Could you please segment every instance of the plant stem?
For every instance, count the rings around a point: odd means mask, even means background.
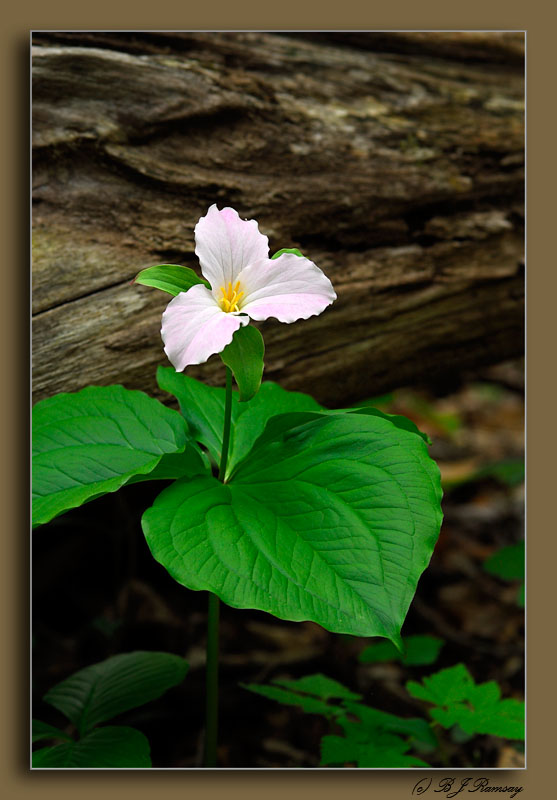
[[[231,422],[232,394],[232,373],[228,365],[226,368],[226,385],[225,406],[224,417],[223,440],[221,455],[218,478],[219,480],[224,482],[227,464],[230,438]]]
[[[216,767],[217,753],[218,707],[218,674],[219,628],[219,599],[214,593],[209,593],[207,642],[206,655],[206,721],[204,767]]]
[[[216,767],[217,755],[218,705],[218,666],[219,644],[219,598],[214,593],[209,593],[206,657],[206,721],[204,763],[205,767]],[[232,371],[226,366],[226,388],[224,418],[223,439],[218,479],[223,482],[226,472],[230,439],[232,398]]]

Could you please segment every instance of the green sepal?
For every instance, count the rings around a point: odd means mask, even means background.
[[[208,288],[211,288],[209,283],[198,275],[190,268],[178,265],[166,264],[162,264],[149,267],[141,270],[132,282],[159,289],[175,296],[182,292],[186,292],[193,286],[197,284],[202,284]]]
[[[253,398],[260,388],[264,366],[264,340],[258,329],[251,325],[245,325],[234,333],[233,340],[220,354],[222,360],[232,371],[239,389],[239,402],[246,402]]]
[[[300,250],[296,248],[283,248],[275,253],[271,258],[271,260],[275,259],[279,257],[284,254],[292,254],[298,257],[304,257]]]

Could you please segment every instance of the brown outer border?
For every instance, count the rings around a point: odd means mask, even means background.
[[[141,7],[136,3],[117,4],[100,0],[88,7],[71,2],[30,0],[25,4],[11,3],[3,14],[1,58],[1,86],[9,113],[4,113],[2,172],[10,192],[2,192],[4,236],[10,247],[4,258],[1,327],[4,384],[3,441],[12,460],[4,459],[2,509],[8,509],[3,532],[1,603],[6,625],[2,681],[4,717],[1,748],[3,794],[11,800],[36,796],[67,800],[117,796],[179,798],[186,792],[200,800],[215,797],[279,799],[284,793],[335,798],[340,792],[352,798],[410,798],[415,783],[425,775],[434,777],[429,796],[442,774],[417,771],[369,772],[195,772],[111,773],[29,772],[27,767],[28,671],[28,548],[27,543],[29,363],[28,242],[28,38],[30,29],[263,29],[307,29],[526,30],[528,34],[529,213],[528,330],[528,575],[530,579],[528,601],[528,770],[485,772],[494,785],[524,785],[523,797],[542,798],[551,793],[554,726],[547,701],[554,683],[553,660],[548,656],[546,626],[551,620],[538,588],[548,584],[555,559],[547,551],[555,548],[551,502],[553,463],[550,448],[541,444],[542,425],[553,409],[554,393],[542,383],[551,362],[546,351],[552,334],[541,326],[552,317],[549,305],[556,293],[546,282],[554,279],[553,231],[554,183],[546,177],[555,135],[555,107],[552,84],[554,42],[549,40],[554,28],[542,3],[468,1],[465,5],[428,0],[374,6],[362,2],[358,9],[351,0],[329,7],[283,2],[277,6],[214,2],[205,7],[174,1]],[[481,773],[457,772],[456,779]],[[544,282],[535,281],[544,269]]]

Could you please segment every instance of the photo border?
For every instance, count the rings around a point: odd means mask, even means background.
[[[8,250],[3,273],[9,280],[2,294],[2,349],[5,381],[2,396],[7,458],[3,460],[4,552],[2,579],[5,655],[2,661],[5,712],[1,746],[4,790],[8,800],[31,797],[88,800],[103,793],[133,796],[134,800],[182,797],[185,790],[196,800],[214,797],[277,800],[285,793],[336,798],[340,792],[350,798],[410,798],[419,779],[432,776],[431,796],[441,773],[428,770],[253,771],[237,770],[93,771],[29,771],[27,763],[29,706],[28,695],[28,622],[29,618],[28,535],[30,381],[29,372],[28,153],[28,54],[30,30],[435,30],[526,30],[528,47],[528,262],[535,265],[533,273],[527,268],[528,292],[527,519],[528,537],[528,767],[524,770],[484,770],[492,785],[524,786],[522,797],[542,798],[551,792],[552,722],[547,697],[554,683],[552,658],[546,658],[547,626],[553,619],[540,595],[549,582],[555,546],[551,501],[554,488],[548,484],[554,470],[549,447],[542,448],[540,439],[552,392],[540,383],[549,371],[552,336],[546,323],[554,317],[547,306],[556,293],[536,279],[545,262],[554,261],[549,214],[555,205],[551,182],[545,175],[553,154],[555,106],[551,90],[550,38],[553,29],[549,12],[531,2],[526,12],[520,3],[470,3],[449,5],[445,2],[398,3],[376,8],[369,4],[345,2],[335,8],[285,3],[266,9],[260,4],[211,4],[210,9],[169,2],[141,8],[131,3],[117,5],[99,0],[91,11],[69,2],[36,3],[7,9],[2,35],[2,90],[6,98],[2,153],[9,192],[3,192],[2,222]],[[448,771],[446,776],[478,778],[479,771]],[[547,269],[548,277],[555,282],[555,269]],[[544,533],[543,554],[539,540]]]

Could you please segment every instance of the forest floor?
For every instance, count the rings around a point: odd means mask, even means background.
[[[370,403],[388,412],[406,415],[432,438],[431,454],[440,466],[444,490],[442,530],[430,564],[421,579],[402,631],[403,635],[431,634],[445,642],[434,666],[406,666],[396,661],[364,664],[357,657],[373,640],[331,634],[313,623],[287,623],[257,611],[241,611],[221,605],[221,641],[219,765],[223,767],[318,767],[320,739],[330,731],[328,721],[246,691],[241,683],[263,683],[321,673],[360,693],[368,705],[402,716],[423,716],[424,706],[406,693],[405,683],[462,662],[478,682],[497,680],[505,697],[524,698],[524,611],[520,603],[520,581],[503,580],[487,572],[483,563],[502,547],[521,542],[524,536],[524,370],[522,362],[510,362],[480,372],[451,387],[402,389]],[[140,516],[162,487],[144,483],[126,488],[65,515],[33,534],[33,716],[58,725],[62,718],[40,699],[47,689],[77,670],[114,654],[134,650],[158,650],[182,654],[191,664],[185,682],[159,699],[116,720],[143,730],[150,742],[154,767],[199,767],[204,711],[206,594],[181,588],[151,557],[140,528]],[[432,766],[471,767],[523,767],[522,751],[506,740],[486,735],[467,740],[446,735],[442,760],[428,759]]]

